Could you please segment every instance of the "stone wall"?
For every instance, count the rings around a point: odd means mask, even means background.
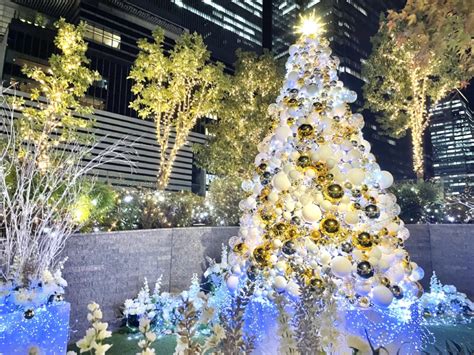
[[[69,284],[65,298],[71,303],[71,341],[76,340],[82,336],[88,325],[86,318],[88,302],[94,301],[100,304],[104,313],[104,319],[114,328],[119,326],[119,310],[125,299],[135,297],[142,285],[145,276],[152,286],[158,276],[163,275],[163,290],[179,291],[188,287],[193,273],[202,273],[206,267],[205,255],[219,259],[222,245],[232,236],[237,234],[238,227],[198,227],[194,228],[165,229],[76,235],[70,238],[66,246],[64,253],[68,258],[64,271],[64,275]],[[474,259],[472,255],[474,244],[473,225],[410,225],[411,238],[407,241],[406,246],[412,257],[425,271],[424,287],[428,285],[432,271],[435,270],[443,283],[453,284],[474,299]]]
[[[88,326],[87,318],[87,303],[94,301],[100,304],[104,315],[104,319],[114,329],[120,326],[119,311],[125,299],[135,297],[142,286],[145,276],[152,287],[158,276],[163,276],[162,290],[167,291],[179,291],[188,287],[193,273],[202,273],[205,269],[205,255],[219,258],[222,244],[227,242],[229,238],[238,231],[235,227],[201,227],[196,228],[165,229],[76,235],[68,240],[64,254],[68,258],[63,271],[64,277],[68,282],[66,298],[71,304],[71,341],[75,341],[83,335]]]

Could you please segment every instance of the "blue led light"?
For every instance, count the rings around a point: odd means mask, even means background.
[[[66,302],[58,302],[53,304],[41,306],[34,309],[34,316],[30,319],[25,319],[25,314],[23,310],[9,311],[5,309],[0,310],[0,353],[9,355],[18,354],[28,354],[30,349],[37,348],[40,354],[66,354],[69,329],[70,304]]]

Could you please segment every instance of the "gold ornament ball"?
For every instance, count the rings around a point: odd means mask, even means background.
[[[235,244],[233,248],[234,253],[241,255],[245,254],[248,250],[248,248],[246,244],[242,242]]]
[[[340,200],[344,195],[344,191],[341,185],[337,184],[331,184],[326,188],[325,193],[326,196],[333,200]]]
[[[289,240],[285,242],[284,243],[282,248],[282,252],[287,255],[289,256],[294,254],[296,251],[294,242],[290,240]]]
[[[314,278],[310,280],[309,285],[310,290],[316,294],[319,295],[323,293],[325,289],[325,285],[323,281],[319,278]]]
[[[297,161],[297,165],[300,167],[304,168],[308,167],[311,163],[311,160],[309,156],[305,155],[301,155],[298,159]]]
[[[255,248],[253,252],[253,257],[255,261],[259,266],[263,267],[268,265],[269,263],[269,258],[270,256],[268,251],[265,247],[261,246],[256,248]]]
[[[320,225],[321,229],[324,233],[329,235],[333,235],[339,232],[340,226],[339,222],[334,218],[333,217],[329,217],[322,220]]]
[[[371,248],[373,244],[372,240],[372,236],[367,232],[361,232],[356,235],[353,241],[357,248],[361,250],[367,250]]]
[[[314,128],[312,125],[308,124],[303,124],[298,127],[298,134],[299,138],[311,138],[314,134]]]
[[[371,264],[367,261],[362,261],[357,264],[357,274],[361,277],[367,279],[373,276],[374,274],[374,270]]]
[[[370,204],[365,207],[365,213],[368,218],[374,219],[379,217],[380,215],[380,210],[377,206],[373,204]]]

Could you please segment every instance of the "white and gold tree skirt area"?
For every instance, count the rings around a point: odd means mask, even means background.
[[[349,104],[356,100],[356,93],[345,88],[337,74],[339,59],[332,56],[328,41],[322,34],[322,28],[314,18],[307,18],[299,27],[300,38],[289,49],[286,79],[277,101],[268,108],[274,123],[274,130],[258,147],[260,153],[255,157],[256,172],[252,180],[243,182],[243,188],[249,196],[240,203],[243,213],[239,235],[231,239],[229,261],[232,268],[227,277],[227,284],[232,290],[252,283],[253,296],[272,301],[283,295],[288,300],[300,300],[308,294],[316,301],[324,300],[326,308],[337,309],[337,321],[332,326],[342,332],[370,339],[374,346],[382,346],[392,342],[412,341],[414,350],[418,345],[416,299],[420,289],[419,281],[423,276],[423,270],[413,262],[404,247],[404,242],[410,235],[399,215],[400,209],[393,194],[387,191],[393,181],[392,174],[379,168],[369,143],[362,135],[364,120],[361,114],[352,112]]]

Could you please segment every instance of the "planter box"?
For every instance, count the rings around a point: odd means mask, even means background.
[[[65,354],[67,347],[69,324],[70,304],[65,302],[39,307],[34,310],[34,316],[30,319],[26,319],[23,311],[18,311],[6,313],[0,313],[0,354],[29,354],[29,349],[36,348],[39,350],[39,354]]]

